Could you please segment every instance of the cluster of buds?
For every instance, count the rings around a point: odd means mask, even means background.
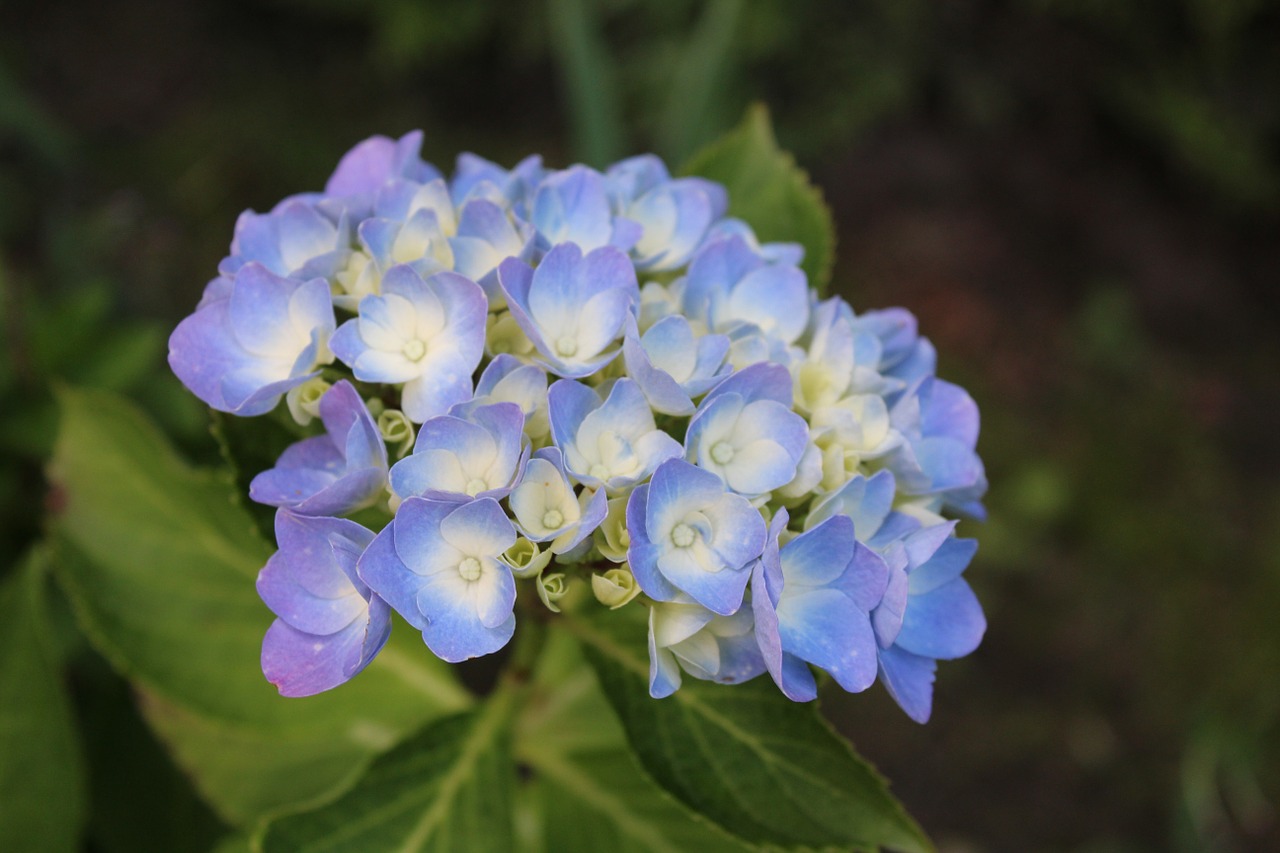
[[[812,665],[855,693],[880,680],[912,719],[928,719],[936,661],[969,654],[986,628],[981,608],[962,575],[976,547],[946,516],[980,517],[986,482],[976,447],[978,409],[963,389],[935,377],[936,352],[904,309],[857,313],[840,297],[821,300],[801,269],[800,245],[759,242],[748,224],[728,216],[725,188],[697,177],[673,178],[658,157],[635,156],[600,172],[581,165],[551,171],[535,155],[508,170],[472,155],[461,155],[451,180],[420,158],[420,132],[398,139],[371,137],[345,155],[322,192],[288,197],[269,213],[241,215],[230,250],[196,310],[171,334],[169,362],[186,386],[214,409],[243,416],[264,415],[284,402],[299,424],[322,423],[251,482],[251,499],[275,507],[278,548],[258,578],[258,592],[277,617],[263,640],[263,672],[287,696],[332,689],[360,672],[387,642],[393,609],[421,633],[430,652],[451,663],[496,652],[513,637],[518,587],[552,610],[574,584],[590,588],[603,607],[648,606],[652,696],[672,694],[684,675],[733,684],[768,672],[787,696],[801,702],[817,695]]]

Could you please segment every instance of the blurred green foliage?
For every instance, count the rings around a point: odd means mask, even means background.
[[[1280,223],[1280,11],[1270,0],[1076,0],[793,2],[782,0],[557,0],[528,4],[447,0],[260,0],[54,4],[9,0],[0,7],[0,574],[17,590],[19,559],[40,536],[47,496],[43,468],[54,433],[53,388],[61,382],[122,391],[141,403],[190,456],[218,459],[203,410],[170,376],[163,360],[166,330],[192,307],[227,244],[236,213],[321,184],[338,153],[366,134],[425,128],[429,158],[447,167],[456,151],[473,150],[505,163],[536,150],[558,165],[578,158],[595,165],[648,148],[677,164],[736,122],[751,100],[770,105],[781,142],[824,188],[843,230],[833,285],[863,309],[871,298],[908,304],[943,352],[942,375],[970,387],[984,411],[983,451],[994,487],[973,576],[992,628],[978,655],[942,671],[936,721],[920,730],[881,697],[853,697],[838,721],[886,771],[909,808],[942,842],[998,849],[1239,851],[1279,846],[1280,626],[1272,615],[1280,594],[1277,379],[1275,234]],[[87,731],[88,828],[93,850],[206,849],[224,830],[144,727],[128,689],[73,631],[64,598],[51,589],[47,605],[81,731]],[[123,779],[145,779],[131,799],[120,796]]]

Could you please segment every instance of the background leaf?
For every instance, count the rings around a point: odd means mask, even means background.
[[[478,709],[439,720],[373,762],[366,774],[352,790],[330,805],[311,812],[285,817],[269,825],[260,844],[264,853],[362,853],[444,851],[510,853],[515,841],[511,822],[514,775],[509,748],[511,696],[500,689]]]
[[[625,735],[572,636],[555,630],[540,661],[533,688],[517,727],[516,756],[532,773],[529,792],[533,814],[540,824],[535,834],[536,848],[551,853],[607,850],[613,853],[658,853],[662,851],[694,851],[714,853],[748,849],[703,818],[692,813],[654,783],[637,764],[626,743]]]
[[[43,551],[36,551],[0,587],[0,797],[0,851],[73,851],[79,849],[79,834],[85,817],[83,764],[62,679],[61,668],[45,632]]]
[[[683,174],[701,176],[721,183],[727,188],[730,201],[729,214],[749,222],[761,241],[798,242],[806,248],[802,266],[811,284],[823,292],[829,281],[834,260],[835,230],[831,214],[818,188],[810,182],[807,173],[798,167],[793,156],[779,148],[766,107],[758,104],[751,107],[739,126],[695,155],[683,168]]]
[[[658,701],[648,695],[648,663],[642,624],[609,614],[609,618],[572,622],[607,698],[621,720],[629,742],[643,768],[667,791],[729,832],[748,841],[795,849],[806,846],[872,848],[886,846],[905,851],[931,850],[928,840],[887,790],[882,778],[822,721],[813,706],[788,701],[766,677],[731,687],[688,678],[672,697]]]
[[[59,393],[61,418],[50,475],[58,510],[54,525],[57,571],[72,600],[81,627],[98,650],[132,683],[141,696],[143,713],[221,816],[234,824],[332,796],[351,784],[371,757],[430,719],[466,706],[470,699],[445,666],[428,653],[415,633],[401,625],[374,665],[351,683],[324,695],[300,700],[282,699],[262,676],[259,665],[260,640],[272,617],[255,593],[254,578],[270,552],[223,476],[191,468],[178,458],[155,427],[125,401],[105,392],[65,390]]]

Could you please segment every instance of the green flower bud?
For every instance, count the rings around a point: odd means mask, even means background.
[[[539,545],[520,535],[516,541],[503,555],[503,559],[512,570],[516,578],[528,578],[538,576],[549,563],[553,555],[550,551],[542,551]]]
[[[286,395],[286,401],[288,409],[295,422],[302,426],[308,425],[312,419],[319,416],[319,401],[332,385],[318,376],[288,391]]]
[[[593,535],[600,554],[612,562],[619,563],[625,562],[630,541],[625,525],[628,496],[610,499],[607,503],[607,515]]]
[[[639,594],[640,590],[631,571],[625,567],[620,567],[592,576],[592,591],[599,602],[613,610],[620,608],[632,600]]]
[[[538,595],[546,607],[553,612],[560,612],[560,608],[556,602],[565,596],[568,589],[568,583],[565,574],[559,572],[539,576],[536,582]]]
[[[377,415],[377,425],[382,437],[389,447],[393,448],[397,457],[403,457],[411,451],[415,440],[414,428],[412,423],[399,409],[386,409]]]

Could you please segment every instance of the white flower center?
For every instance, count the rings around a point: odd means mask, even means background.
[[[589,475],[594,478],[604,481],[609,479],[610,475],[610,471],[603,463],[594,463],[589,470]]]
[[[546,511],[542,519],[542,525],[545,530],[554,530],[560,528],[564,522],[563,514],[558,509],[551,509]]]
[[[477,478],[473,478],[466,484],[465,489],[466,494],[473,497],[487,489],[488,485],[484,480]]]
[[[575,338],[568,336],[562,336],[556,342],[555,347],[558,354],[563,357],[571,357],[575,355],[578,349],[578,343]]]
[[[469,582],[475,581],[479,579],[482,573],[482,568],[479,560],[474,557],[466,557],[458,566],[458,571],[460,576],[465,580]]]
[[[687,548],[694,544],[696,536],[694,529],[689,525],[684,523],[680,523],[673,528],[671,535],[671,539],[674,545],[679,548]]]
[[[405,343],[402,349],[402,354],[410,361],[416,362],[422,359],[426,353],[426,344],[420,339],[415,338]]]
[[[711,459],[718,465],[727,465],[732,461],[735,455],[735,449],[728,441],[720,440],[713,445],[710,451]]]

